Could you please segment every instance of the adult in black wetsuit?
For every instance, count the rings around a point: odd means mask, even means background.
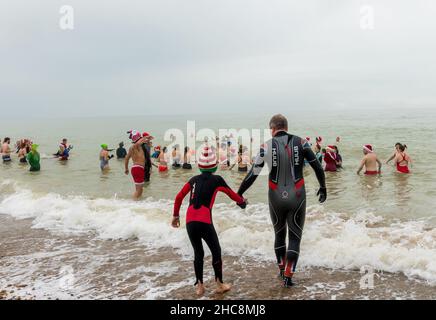
[[[124,148],[124,144],[125,143],[121,142],[120,141],[119,146],[116,151],[117,160],[118,159],[124,159],[126,157],[127,153],[126,149]]]
[[[269,168],[269,205],[271,218],[275,232],[275,243],[274,247],[281,276],[284,282],[284,286],[288,287],[292,285],[292,279],[299,256],[300,246],[306,211],[306,194],[303,173],[304,159],[308,162],[315,171],[320,187],[317,194],[321,203],[325,201],[327,197],[324,172],[321,165],[312,150],[309,143],[304,139],[287,133],[288,128],[287,119],[282,115],[275,115],[269,120],[273,138],[263,145],[253,164],[252,168],[243,181],[237,194],[241,195],[253,184],[266,162]],[[287,230],[289,230],[289,239],[288,246],[286,246],[286,238]]]

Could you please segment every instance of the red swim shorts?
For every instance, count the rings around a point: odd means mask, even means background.
[[[168,170],[168,167],[163,165],[159,165],[158,167],[158,171],[160,172],[164,172]]]
[[[379,171],[365,171],[366,172],[363,174],[367,175],[374,175],[382,173]]]
[[[143,166],[137,165],[133,165],[131,169],[131,173],[135,184],[138,185],[140,185],[144,184],[145,176],[145,171]]]

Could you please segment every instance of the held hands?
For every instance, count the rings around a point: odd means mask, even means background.
[[[181,227],[180,226],[180,218],[178,216],[174,216],[172,220],[172,224],[171,222],[172,227],[177,228]]]
[[[244,202],[241,203],[237,203],[237,204],[241,209],[245,209],[248,203],[248,200],[244,198]]]
[[[319,202],[322,203],[326,201],[327,197],[327,189],[325,187],[321,187],[321,189],[320,187],[317,193],[317,196],[319,196]]]

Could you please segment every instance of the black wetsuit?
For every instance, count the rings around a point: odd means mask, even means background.
[[[126,149],[123,147],[119,147],[116,151],[117,159],[124,159],[126,157],[127,153]]]
[[[274,248],[281,274],[286,278],[291,279],[295,270],[299,255],[302,233],[305,220],[306,206],[306,196],[303,172],[304,160],[306,159],[315,172],[323,193],[325,193],[325,177],[323,169],[307,141],[299,137],[291,135],[285,132],[279,132],[276,136],[263,145],[250,171],[241,184],[238,194],[242,195],[254,182],[266,162],[270,170],[269,175],[269,206],[271,218],[275,232],[275,241]],[[286,246],[286,238],[287,230],[289,230],[289,239],[288,246]]]
[[[189,238],[194,249],[195,260],[194,261],[194,266],[196,277],[196,283],[203,283],[203,265],[204,253],[202,239],[207,243],[212,255],[212,262],[215,274],[215,279],[223,283],[222,274],[221,248],[212,220],[212,209],[217,192],[221,191],[225,193],[233,200],[243,207],[245,206],[244,199],[236,193],[229,187],[221,176],[205,172],[190,179],[176,196],[173,216],[178,217],[181,204],[185,196],[190,192],[189,205],[186,217],[186,226]]]

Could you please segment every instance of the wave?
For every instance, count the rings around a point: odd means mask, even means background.
[[[334,269],[359,269],[364,266],[387,272],[400,272],[411,278],[425,279],[429,284],[436,285],[436,229],[430,227],[426,220],[417,220],[388,222],[382,217],[366,211],[351,213],[332,212],[325,210],[322,205],[308,207],[299,265],[301,267],[324,267]],[[38,194],[27,189],[23,189],[11,181],[6,181],[0,184],[0,213],[10,215],[18,219],[33,218],[33,228],[42,228],[55,232],[78,234],[91,232],[100,239],[136,239],[148,247],[156,250],[171,247],[188,260],[192,258],[192,251],[188,237],[184,228],[174,229],[170,226],[172,202],[168,200],[158,200],[150,198],[137,202],[115,198],[109,199],[93,199],[77,196],[66,197],[55,193],[45,194]],[[216,227],[224,254],[239,257],[247,256],[263,261],[274,261],[273,240],[273,232],[269,217],[268,206],[262,203],[249,205],[245,211],[232,204],[221,203],[215,205],[213,213]]]

